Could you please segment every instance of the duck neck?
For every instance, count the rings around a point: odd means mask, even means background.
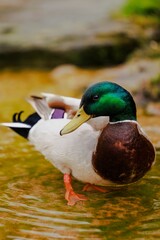
[[[121,116],[122,115],[117,115],[115,116],[111,116],[109,117],[109,121],[112,122],[127,121],[125,120],[131,121],[135,121],[138,119],[136,117],[132,116],[125,115]]]
[[[123,112],[120,112],[114,115],[115,114],[110,115],[109,117],[109,121],[111,122],[115,122],[128,120],[133,121],[133,120],[136,121],[137,119],[136,112],[136,108],[135,104],[131,104],[133,105],[128,105]]]

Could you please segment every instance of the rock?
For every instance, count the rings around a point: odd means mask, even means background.
[[[99,2],[90,0],[82,0],[77,3],[73,0],[63,1],[59,1],[45,0],[45,4],[43,0],[33,0],[27,1],[17,0],[13,0],[10,5],[8,1],[2,0],[0,4],[0,68],[9,68],[7,67],[18,68],[26,67],[35,68],[46,68],[51,69],[61,64],[75,64],[79,66],[92,67],[120,64],[125,61],[130,54],[139,46],[139,40],[132,34],[128,33],[128,28],[132,28],[127,22],[111,20],[109,16],[111,12],[116,10],[125,0],[112,0],[111,2],[102,0],[99,6]]]
[[[156,103],[152,102],[148,104],[146,108],[146,111],[148,114],[160,116],[160,103]]]
[[[144,89],[150,81],[152,79],[159,73],[159,68],[160,64],[159,60],[143,59],[132,59],[132,61],[129,61],[124,64],[119,65],[114,67],[108,67],[97,69],[89,69],[77,67],[74,65],[69,64],[61,65],[55,68],[49,73],[52,78],[53,82],[59,86],[59,89],[64,89],[64,93],[72,90],[73,97],[74,95],[75,97],[77,93],[79,97],[87,86],[91,84],[102,81],[110,81],[115,82],[121,85],[127,89],[133,94],[135,99],[138,106],[146,105],[150,100],[146,100],[144,96]]]
[[[143,87],[143,95],[147,102],[148,101],[153,101],[155,102],[160,101],[160,74],[158,71],[157,75],[153,76],[150,80],[151,81],[146,81],[146,82]],[[160,61],[159,63],[159,68],[160,66]]]
[[[95,36],[89,37],[87,36],[82,39],[81,38],[74,40],[70,42],[66,41],[62,42],[60,45],[56,46],[53,45],[49,47],[48,46],[38,47],[33,47],[13,46],[5,44],[0,44],[0,68],[11,67],[15,67],[48,68],[52,68],[61,64],[74,64],[78,66],[89,67],[107,66],[119,64],[125,61],[130,54],[139,46],[138,40],[134,39],[126,34],[116,33],[114,34],[108,34],[104,39],[100,39]]]
[[[81,96],[81,94],[90,82],[92,82],[92,81],[94,77],[94,71],[92,70],[82,69],[74,65],[68,64],[64,64],[66,65],[61,65],[53,69],[50,73],[50,75],[54,83],[59,90],[60,90],[61,94],[63,94],[62,90],[64,90],[64,95],[65,93],[66,92],[72,92],[70,93],[74,96]]]

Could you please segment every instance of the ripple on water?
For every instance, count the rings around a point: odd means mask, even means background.
[[[9,200],[9,197],[5,198],[0,197],[0,201],[2,206],[4,207],[0,207],[0,221],[5,223],[5,225],[9,223],[9,224],[14,222],[20,235],[16,235],[10,234],[8,235],[10,239],[35,239],[39,238],[48,239],[52,238],[55,239],[77,239],[77,234],[82,233],[91,234],[89,233],[95,234],[101,232],[99,229],[94,228],[90,228],[90,224],[91,214],[82,213],[78,212],[73,212],[53,210],[48,210],[38,207],[31,206],[25,203],[13,201]],[[32,238],[24,238],[27,236]],[[31,195],[29,198],[27,197],[26,199],[30,199]]]
[[[142,222],[140,226],[139,225],[139,229],[138,234],[141,235],[145,236],[145,237],[149,236],[147,237],[152,237],[152,239],[160,239],[160,220],[159,215],[158,217],[156,213],[156,216],[153,216],[149,218],[149,217],[143,221]]]

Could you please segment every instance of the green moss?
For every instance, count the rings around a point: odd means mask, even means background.
[[[160,83],[160,74],[158,75],[151,80],[151,84],[155,86],[156,85],[157,87]]]
[[[123,9],[124,13],[127,15],[146,15],[150,15],[158,17],[160,14],[160,0],[144,0],[138,1],[132,0],[128,0]]]

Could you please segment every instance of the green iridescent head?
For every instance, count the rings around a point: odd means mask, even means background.
[[[101,116],[109,116],[109,118],[110,122],[114,122],[128,120],[136,120],[136,108],[135,103],[130,93],[126,90],[117,84],[110,82],[101,82],[96,84],[95,84],[90,87],[85,91],[80,104],[80,108],[75,116],[71,121],[71,122],[64,127],[61,131],[61,135],[66,134],[73,131],[77,128],[82,124],[91,118],[93,118]]]
[[[130,93],[126,90],[117,84],[110,82],[101,82],[96,84],[95,84],[88,88],[85,92],[82,98],[80,106],[81,107],[83,106],[84,111],[89,115],[92,115],[93,117],[104,116],[109,116],[111,122],[126,120],[136,120],[136,108],[135,103]]]

